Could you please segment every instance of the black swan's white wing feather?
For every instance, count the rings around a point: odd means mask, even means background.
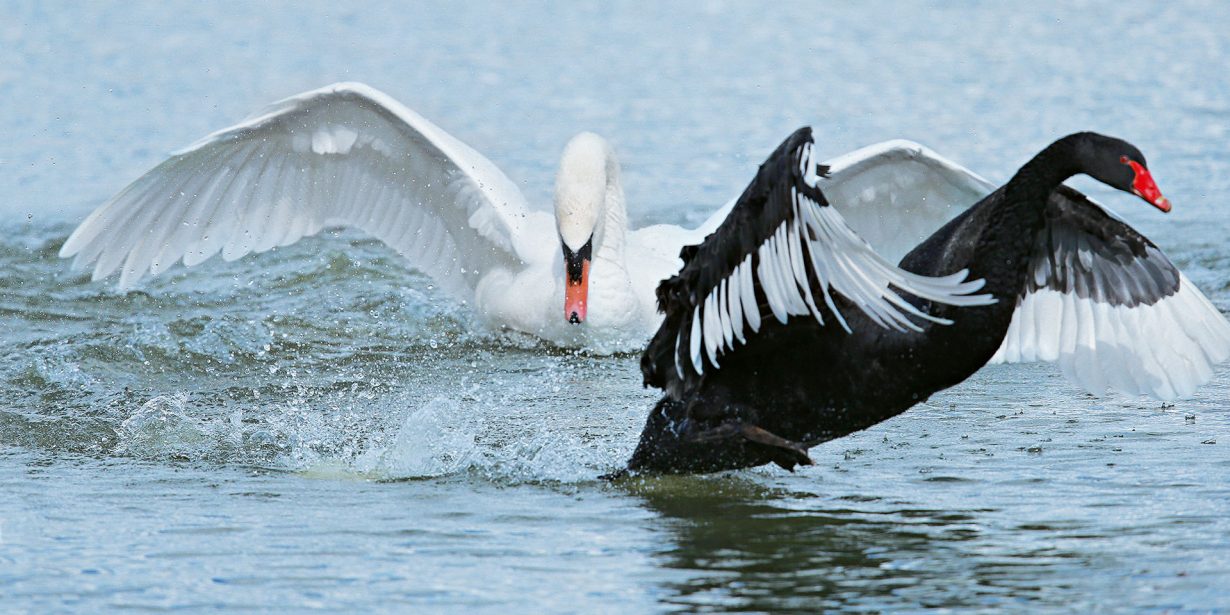
[[[1076,191],[1062,186],[1048,202],[1050,226],[1040,238],[1031,262],[1031,277],[1022,293],[1005,339],[992,362],[1056,361],[1067,377],[1089,391],[1099,395],[1109,388],[1131,394],[1145,394],[1164,400],[1187,396],[1213,377],[1213,367],[1230,358],[1230,323],[1185,275],[1148,239]]]
[[[219,253],[227,260],[289,244],[329,226],[354,226],[380,239],[408,258],[412,265],[433,277],[440,285],[465,298],[472,291],[480,274],[497,266],[515,266],[523,260],[514,241],[527,216],[524,199],[515,185],[486,158],[385,94],[362,84],[340,83],[285,99],[239,125],[215,133],[179,152],[137,180],[85,219],[63,245],[61,256],[76,256],[77,267],[92,267],[96,281],[120,270],[119,288],[128,288],[143,276],[160,273],[180,260],[190,267]]]
[[[935,231],[995,189],[993,184],[966,168],[913,141],[897,139],[866,146],[824,162],[830,171],[823,186],[825,196],[849,226],[887,260],[896,262]],[[731,200],[713,214],[697,229],[702,237],[716,230],[737,203],[737,198]]]
[[[826,312],[842,327],[850,329],[834,301],[834,292],[882,327],[920,330],[914,318],[945,322],[921,311],[900,296],[901,292],[933,301],[955,305],[984,305],[994,300],[987,295],[971,295],[982,287],[982,280],[968,281],[966,271],[939,278],[921,276],[900,269],[879,255],[846,224],[821,191],[824,168],[814,161],[810,129],[804,128],[792,135],[767,160],[720,227],[699,246],[688,246],[681,255],[685,263],[680,273],[658,286],[658,301],[666,319],[641,361],[648,382],[666,388],[672,381],[686,384],[703,375],[706,368],[720,368],[720,357],[756,333],[765,317],[786,323],[790,317],[809,316],[826,325]]]

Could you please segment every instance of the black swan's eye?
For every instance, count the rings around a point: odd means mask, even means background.
[[[1128,164],[1129,162],[1129,158],[1125,155],[1124,155],[1120,157],[1120,163],[1124,164]]]

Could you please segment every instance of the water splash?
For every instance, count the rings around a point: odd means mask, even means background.
[[[386,446],[374,446],[357,457],[354,465],[357,470],[376,477],[401,479],[438,477],[453,474],[470,466],[478,448],[476,439],[481,428],[481,418],[466,414],[458,403],[446,398],[436,398],[409,412],[396,430],[391,442]]]
[[[120,424],[116,431],[118,443],[115,449],[117,453],[146,458],[192,459],[216,456],[220,446],[233,449],[242,446],[239,427],[243,417],[237,412],[223,421],[202,419],[192,416],[187,395],[181,393],[155,397],[143,404],[139,409]]]

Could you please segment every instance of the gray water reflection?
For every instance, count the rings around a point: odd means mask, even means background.
[[[1075,552],[1022,542],[1018,545],[992,544],[982,529],[998,511],[992,509],[940,510],[908,502],[889,502],[870,497],[827,498],[820,495],[768,488],[757,483],[728,478],[711,480],[669,479],[642,484],[632,489],[645,508],[659,514],[671,541],[658,555],[661,567],[682,573],[663,582],[664,603],[681,608],[719,611],[816,612],[822,610],[882,610],[886,608],[993,608],[1013,605],[1057,609],[1073,607],[1072,583],[1067,575],[1094,564],[1092,558]],[[1026,533],[1049,533],[1077,528],[1026,527]]]

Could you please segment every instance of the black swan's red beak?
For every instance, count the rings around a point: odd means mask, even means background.
[[[1165,213],[1171,212],[1171,202],[1163,196],[1147,168],[1135,161],[1129,160],[1126,162],[1135,174],[1132,186],[1133,193]]]

